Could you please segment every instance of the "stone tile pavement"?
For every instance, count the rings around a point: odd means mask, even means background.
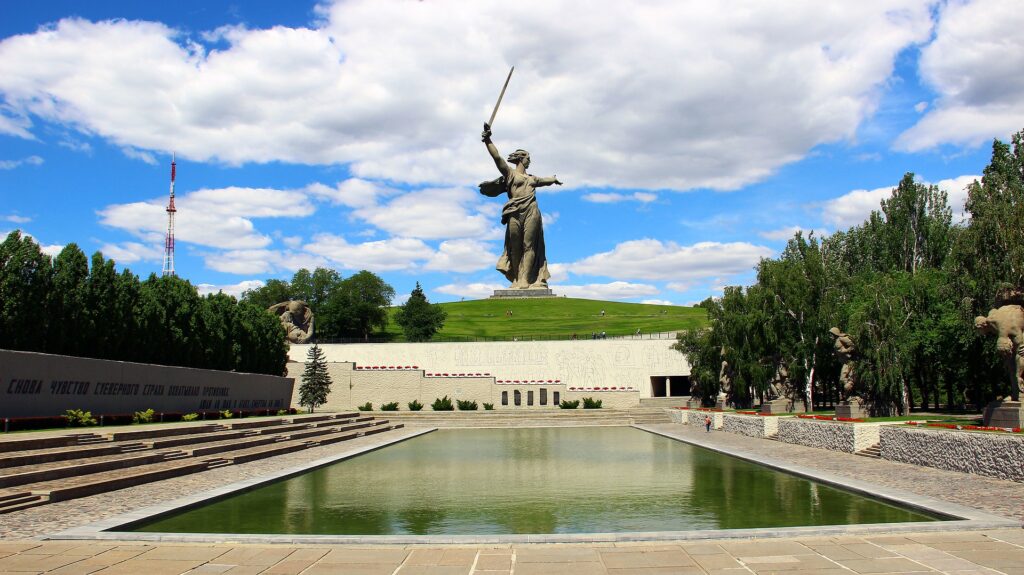
[[[943,573],[961,575],[1024,574],[1024,530],[996,530],[992,531],[888,535],[861,537],[799,537],[786,540],[718,540],[648,543],[458,546],[379,546],[369,547],[335,546],[250,545],[219,543],[195,544],[170,544],[33,541],[0,541],[0,573],[45,573],[57,575],[176,575],[180,574],[279,575],[640,575],[677,574],[727,575],[768,574],[772,573],[837,575],[895,573]]]

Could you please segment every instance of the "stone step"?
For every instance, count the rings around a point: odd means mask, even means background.
[[[176,436],[211,433],[228,429],[224,426],[219,424],[200,424],[195,425],[167,427],[163,427],[135,430],[112,432],[105,435],[113,441],[152,439]]]
[[[252,436],[257,434],[257,430],[248,430],[228,431],[224,430],[210,433],[182,436],[175,436],[142,442],[149,447],[155,449],[225,440]]]
[[[79,460],[71,460],[42,464],[29,465],[5,469],[4,474],[0,476],[0,488],[86,475],[110,470],[130,468],[168,460],[169,452],[151,452],[143,455],[119,455]]]
[[[5,438],[0,441],[0,453],[59,448],[76,445],[80,435],[92,435],[90,434],[70,434],[53,437],[17,438],[18,439]]]
[[[876,458],[880,458],[881,455],[880,450],[880,444],[876,444],[872,446],[860,451],[855,452],[856,455],[867,457]]]
[[[35,494],[27,493],[21,496],[8,498],[0,502],[0,514],[8,513],[41,505],[49,502],[48,496]]]
[[[0,455],[0,469],[33,464],[118,454],[134,450],[134,446],[140,446],[144,449],[149,449],[140,443],[119,444],[115,443],[105,443],[101,445],[93,446],[89,445],[85,446],[61,447],[51,449],[14,452]]]
[[[49,495],[50,501],[67,500],[152,482],[206,470],[210,463],[206,461],[190,458],[178,461],[169,461],[145,466],[127,471],[120,470],[97,473],[68,480],[62,480],[58,483],[50,482],[30,485],[33,494]]]

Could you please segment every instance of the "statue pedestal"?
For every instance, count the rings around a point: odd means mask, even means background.
[[[686,406],[690,409],[697,409],[702,407],[702,401],[699,399],[691,399],[687,401]]]
[[[865,418],[869,416],[869,414],[862,399],[854,397],[842,402],[836,406],[836,417],[851,418]]]
[[[761,406],[760,413],[765,414],[794,413],[803,413],[805,410],[802,402],[794,402],[786,398],[779,398],[774,400],[763,402]]]
[[[1024,403],[1007,399],[1001,402],[997,401],[991,403],[985,408],[984,415],[984,425],[993,427],[1014,428],[1024,427]]]
[[[536,289],[504,289],[494,290],[493,294],[489,299],[509,299],[532,298],[548,298],[559,297],[549,288],[540,288]]]
[[[715,409],[723,410],[727,409],[727,397],[724,393],[720,393],[717,398],[715,405]]]

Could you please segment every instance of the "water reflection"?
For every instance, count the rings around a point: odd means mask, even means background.
[[[527,429],[443,430],[161,520],[136,530],[147,531],[263,533],[378,534],[457,534],[623,532],[913,521],[929,520],[924,516],[631,428],[541,428]]]

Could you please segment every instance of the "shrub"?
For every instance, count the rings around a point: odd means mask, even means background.
[[[577,400],[568,401],[570,400],[562,400],[558,406],[562,409],[577,409],[581,401]]]
[[[197,420],[199,418],[199,414],[197,413],[187,413],[189,414],[184,414],[181,419],[183,421],[188,422]]]
[[[602,407],[602,400],[598,399],[594,399],[590,397],[586,397],[582,399],[584,409],[598,409]]]
[[[290,414],[288,409],[280,409],[282,410],[278,410],[276,415],[279,416],[283,416],[288,415]]]
[[[436,411],[453,411],[454,407],[452,402],[447,395],[442,398],[436,398],[432,405],[432,409]]]
[[[423,409],[424,405],[416,400],[411,401],[407,405],[410,411],[419,411]]]
[[[486,410],[493,410],[494,408],[494,404],[492,403],[483,403],[482,405],[485,411]]]
[[[399,411],[399,406],[398,402],[391,402],[387,403],[381,405],[380,410],[383,411]]]
[[[153,409],[146,409],[148,410],[135,412],[132,419],[133,424],[153,423],[155,413]]]
[[[464,400],[457,400],[456,402],[459,410],[478,410],[478,405],[476,401]]]
[[[77,409],[69,409],[64,413],[68,423],[71,427],[81,427],[97,425],[97,420],[92,416],[91,412]]]
[[[364,404],[356,407],[360,411],[373,411],[373,406],[371,402],[368,402]]]
[[[233,417],[233,413],[229,410],[225,410],[219,413],[222,419],[230,419]]]

